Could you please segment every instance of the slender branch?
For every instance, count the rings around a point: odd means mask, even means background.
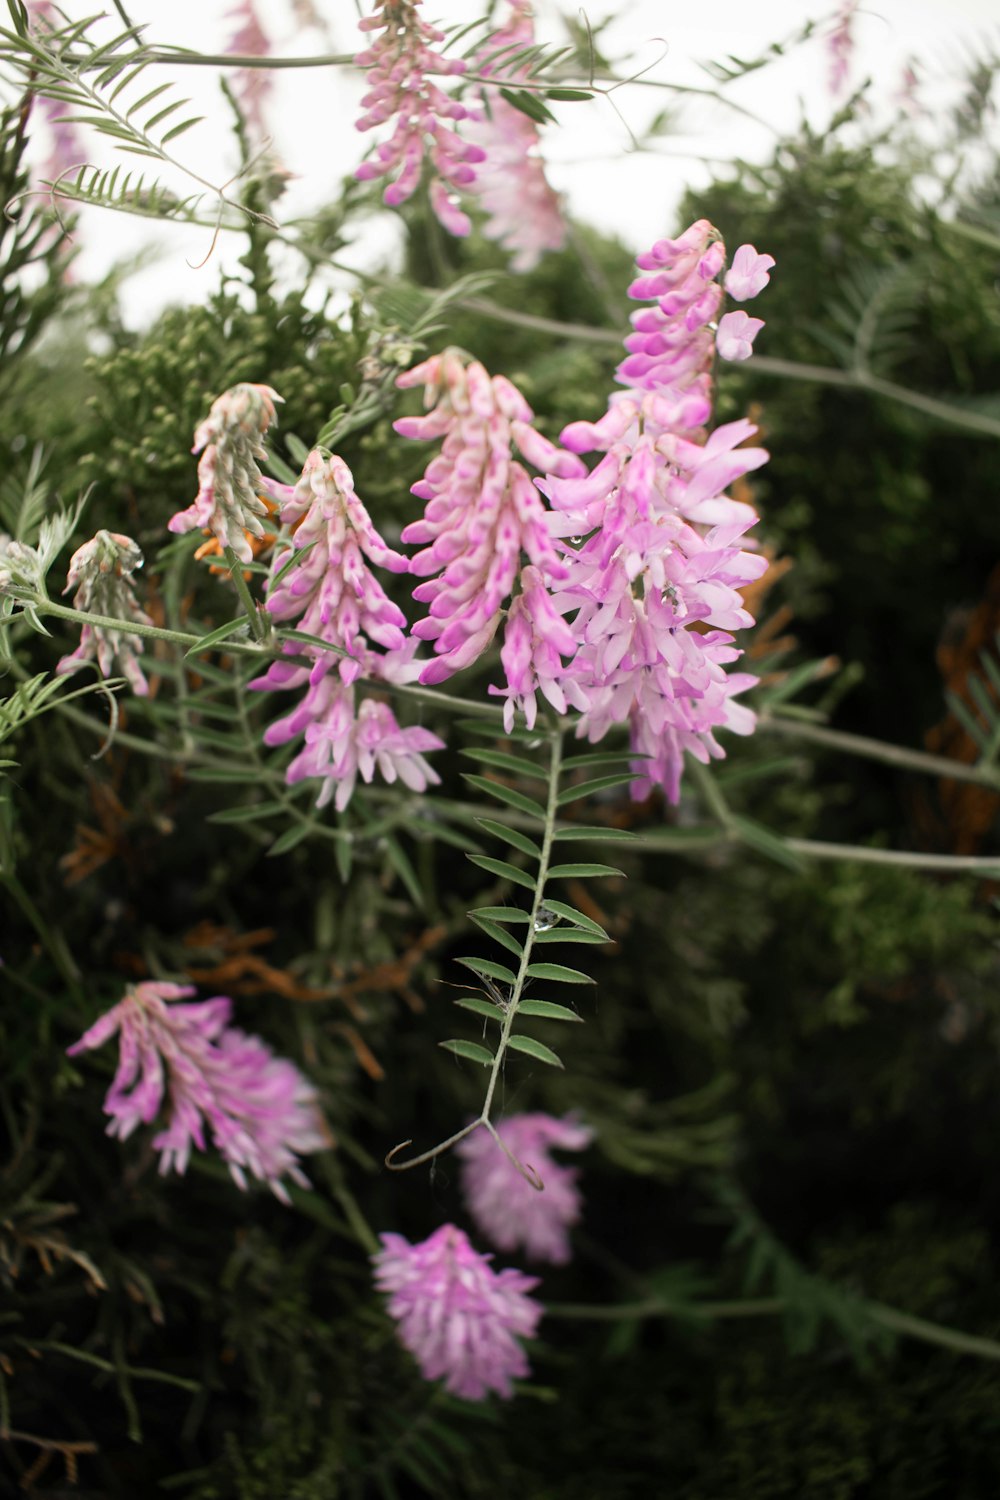
[[[949,873],[976,872],[995,875],[1000,874],[1000,856],[966,856],[928,853],[917,851],[884,849],[867,846],[847,845],[785,837],[782,841],[790,851],[814,859],[877,864]]]
[[[692,1317],[722,1319],[759,1317],[780,1314],[788,1305],[784,1298],[774,1297],[733,1301],[699,1301],[679,1306],[657,1298],[614,1305],[593,1305],[564,1303],[546,1304],[545,1313],[549,1317],[593,1321],[626,1321],[658,1317]],[[900,1335],[963,1353],[1000,1362],[1000,1342],[923,1319],[875,1301],[866,1301],[861,1305],[872,1321]]]
[[[805,740],[861,757],[951,780],[971,782],[988,786],[1000,791],[1000,770],[995,767],[971,766],[947,758],[795,719],[780,717],[779,713],[762,713],[759,718],[759,729]]]
[[[854,371],[754,354],[751,369],[763,375],[823,384],[880,396],[911,408],[961,429],[983,436],[1000,437],[1000,420],[977,412],[967,410],[949,401],[923,394],[863,371]],[[505,308],[481,298],[461,299],[456,305],[485,317],[560,337],[610,345],[621,345],[621,335],[610,330],[572,323],[564,323]]]

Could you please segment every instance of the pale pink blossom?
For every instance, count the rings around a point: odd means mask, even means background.
[[[579,1220],[581,1208],[577,1169],[563,1166],[551,1156],[552,1149],[578,1151],[589,1145],[593,1132],[573,1119],[558,1119],[541,1112],[510,1116],[496,1127],[500,1139],[518,1161],[532,1169],[543,1185],[541,1192],[525,1178],[486,1131],[474,1132],[458,1144],[457,1153],[462,1158],[461,1181],[466,1203],[478,1229],[502,1252],[521,1250],[530,1258],[563,1265],[570,1260],[569,1229]]]
[[[472,225],[458,205],[457,194],[475,181],[475,165],[484,159],[482,148],[461,139],[451,124],[469,118],[473,110],[445,93],[433,81],[433,75],[454,77],[464,72],[467,65],[458,58],[448,59],[434,49],[445,34],[419,19],[418,0],[379,0],[373,12],[359,23],[360,30],[381,32],[369,48],[357,54],[354,61],[368,73],[368,89],[361,101],[364,112],[355,124],[361,132],[395,121],[390,138],[376,147],[374,155],[355,170],[359,180],[393,177],[383,194],[385,204],[395,207],[410,198],[419,184],[426,159],[432,171],[430,197],[433,211],[447,231],[460,237],[468,234]]]
[[[111,1118],[107,1133],[123,1140],[165,1111],[167,1124],[151,1142],[160,1155],[160,1173],[186,1171],[192,1147],[207,1151],[206,1127],[239,1188],[246,1189],[248,1173],[268,1185],[282,1202],[289,1201],[283,1178],[308,1187],[297,1157],[326,1148],[329,1143],[314,1089],[291,1062],[274,1056],[264,1042],[229,1025],[233,1002],[225,996],[191,1004],[177,1004],[195,993],[194,987],[147,981],[127,988],[124,999],[101,1017],[68,1052],[75,1056],[119,1036],[119,1064],[103,1108]]]
[[[64,594],[75,588],[74,607],[82,611],[146,625],[154,623],[137,602],[131,577],[144,564],[141,550],[129,536],[101,530],[72,555]],[[80,643],[75,651],[62,657],[55,668],[57,674],[71,673],[94,659],[102,676],[111,676],[115,660],[138,697],[148,695],[149,687],[138,660],[144,649],[141,636],[107,626],[83,623]]]
[[[508,67],[507,59],[534,45],[535,35],[530,0],[514,0],[504,25],[491,35],[475,57],[474,68],[480,75],[497,75],[497,86],[483,85],[481,92],[485,107],[479,119],[470,121],[464,131],[466,138],[481,146],[486,154],[471,189],[489,216],[482,232],[512,253],[511,268],[518,273],[532,269],[546,250],[558,250],[565,241],[566,227],[558,196],[549,184],[540,151],[539,130],[532,119],[504,99],[499,87],[513,88],[530,76],[527,65]]]
[[[843,90],[849,74],[851,59],[854,51],[853,24],[859,0],[841,0],[834,27],[827,37],[827,49],[830,66],[828,87],[833,98],[838,97]]]
[[[369,784],[377,771],[390,784],[398,781],[418,793],[440,781],[423,754],[445,747],[438,737],[420,726],[400,727],[388,703],[369,696],[359,700],[354,685],[361,676],[398,684],[414,680],[421,668],[413,660],[413,645],[405,636],[406,617],[385,592],[371,566],[397,573],[408,570],[408,560],[387,545],[355,490],[352,472],[339,456],[312,451],[294,488],[269,482],[268,493],[280,503],[283,522],[298,522],[289,550],[277,550],[266,602],[267,611],[281,624],[292,624],[334,649],[293,641],[286,654],[311,658],[312,666],[279,659],[249,685],[254,689],[306,690],[294,708],[265,731],[265,743],[274,747],[304,737],[304,746],[285,770],[289,785],[310,778],[319,781],[317,807],[332,801],[343,812],[353,793],[358,776]]]
[[[251,133],[259,140],[267,135],[265,112],[266,101],[273,89],[274,74],[267,68],[244,68],[233,71],[232,84],[234,92]],[[235,24],[224,49],[225,53],[237,56],[268,56],[271,51],[271,41],[263,26],[254,0],[239,0],[225,18]]]
[[[772,256],[759,254],[751,244],[744,244],[737,249],[725,278],[725,290],[734,300],[742,302],[756,297],[770,280],[769,271],[776,263]]]
[[[496,1272],[490,1267],[491,1256],[477,1254],[460,1228],[446,1223],[425,1241],[414,1245],[398,1234],[382,1234],[383,1249],[374,1256],[376,1286],[389,1297],[388,1310],[397,1323],[399,1339],[416,1360],[426,1380],[444,1379],[446,1391],[467,1401],[483,1400],[491,1390],[505,1399],[512,1395],[512,1381],[530,1374],[527,1358],[519,1339],[533,1337],[543,1309],[527,1295],[538,1285],[537,1279],[511,1268]]]
[[[214,402],[207,417],[195,431],[192,453],[202,453],[198,468],[199,492],[191,506],[170,518],[167,529],[175,533],[185,533],[193,529],[210,529],[223,548],[229,546],[243,563],[252,561],[253,553],[244,531],[258,538],[265,534],[261,519],[269,513],[260,493],[266,484],[256,462],[267,457],[262,441],[276,414],[275,403],[284,399],[268,386],[243,382],[227,391]]]
[[[731,361],[741,361],[749,358],[753,351],[753,342],[756,336],[764,325],[763,320],[750,317],[746,312],[740,310],[726,314],[719,322],[716,338],[717,349],[721,358]]]

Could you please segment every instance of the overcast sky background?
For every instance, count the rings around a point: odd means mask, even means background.
[[[836,106],[828,89],[830,61],[823,34],[790,50],[786,57],[724,89],[725,96],[767,122],[758,126],[734,109],[697,96],[677,97],[653,81],[710,89],[714,82],[700,64],[732,54],[749,59],[796,34],[810,15],[829,32],[834,9],[805,8],[796,0],[714,0],[711,6],[682,5],[668,0],[595,1],[586,11],[594,25],[610,14],[614,19],[600,35],[601,49],[619,63],[622,75],[653,64],[643,83],[616,91],[617,113],[608,100],[557,105],[559,124],[543,133],[550,178],[575,216],[618,233],[636,249],[680,228],[673,215],[683,189],[720,169],[710,159],[766,159],[778,135],[793,131],[803,116],[821,130]],[[928,129],[953,92],[953,82],[971,55],[1000,48],[1000,10],[993,0],[883,0],[856,15],[850,88],[871,77],[875,113],[891,123],[901,117],[898,95],[908,59],[917,60],[923,118]],[[278,71],[267,110],[276,153],[293,178],[275,213],[287,221],[328,200],[373,139],[354,130],[363,80],[348,68]],[[242,247],[231,239],[201,268],[211,238],[205,232],[94,210],[83,215],[77,276],[84,281],[145,244],[159,245],[158,262],[130,279],[123,294],[129,322],[147,322],[164,303],[201,301],[218,285],[219,265],[232,264]],[[177,141],[176,153],[214,183],[224,182],[236,165],[228,111],[211,68],[161,70],[178,81],[205,122]],[[290,0],[258,0],[258,11],[280,57],[354,52],[360,44],[354,0],[313,0],[326,27],[301,26]],[[233,32],[230,0],[130,0],[132,19],[148,26],[147,41],[215,52],[224,50]],[[388,214],[371,223],[344,259],[365,266],[391,253],[395,230]],[[679,122],[651,151],[633,151],[628,128],[640,137],[653,117],[668,105],[679,106]],[[424,0],[423,15],[446,24],[467,22],[480,12],[469,0]],[[554,44],[565,39],[557,6],[536,0],[539,38]],[[102,165],[114,159],[114,149],[91,138],[86,149]],[[76,0],[61,0],[70,17],[85,13]]]

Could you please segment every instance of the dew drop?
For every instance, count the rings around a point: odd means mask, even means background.
[[[557,925],[561,919],[557,913],[543,905],[538,910],[533,923],[533,931],[538,932],[549,931]]]
[[[570,538],[571,544],[575,546],[581,545],[584,540],[582,536],[574,536]]]

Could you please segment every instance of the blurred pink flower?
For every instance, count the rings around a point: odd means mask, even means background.
[[[473,69],[481,75],[496,75],[497,86],[482,85],[484,112],[465,127],[464,135],[484,149],[485,158],[471,187],[489,216],[482,232],[512,252],[511,269],[519,273],[535,267],[545,250],[559,249],[565,241],[566,228],[557,193],[550,187],[539,149],[539,131],[534,121],[504,98],[499,88],[513,89],[530,75],[526,64],[509,68],[506,61],[534,45],[535,35],[531,4],[526,0],[513,0],[507,20],[499,30],[493,32],[474,58]]]
[[[580,1151],[590,1143],[593,1132],[572,1119],[558,1119],[541,1112],[510,1116],[495,1128],[505,1145],[522,1164],[533,1169],[544,1185],[540,1192],[513,1165],[488,1132],[479,1130],[464,1138],[455,1149],[462,1160],[462,1189],[471,1215],[479,1231],[502,1251],[522,1250],[530,1258],[563,1265],[570,1260],[569,1228],[580,1218],[581,1198],[576,1183],[578,1170],[560,1165],[550,1154],[553,1149]]]
[[[252,134],[259,140],[267,136],[265,112],[266,101],[273,89],[274,75],[269,68],[248,68],[236,69],[231,75],[233,91]],[[254,0],[239,0],[225,18],[234,23],[234,28],[224,48],[225,53],[240,56],[267,57],[271,51],[271,42],[262,24]]]
[[[211,1128],[212,1140],[240,1189],[246,1189],[246,1172],[266,1183],[281,1201],[289,1201],[282,1179],[286,1177],[301,1186],[310,1186],[299,1165],[298,1155],[323,1149],[329,1144],[314,1089],[290,1061],[275,1057],[263,1041],[228,1025],[233,1002],[225,996],[191,1004],[175,1003],[195,993],[194,987],[147,981],[128,988],[122,1001],[105,1014],[67,1051],[71,1055],[98,1048],[118,1033],[120,1050],[118,1068],[105,1101],[105,1112],[112,1117],[107,1133],[124,1140],[141,1124],[150,1124],[164,1106],[168,1116],[166,1128],[153,1138],[153,1147],[160,1152],[160,1172],[185,1171],[193,1145],[206,1151],[205,1124]]]
[[[64,594],[76,587],[73,605],[79,610],[147,625],[154,623],[138,604],[131,580],[135,571],[143,566],[143,557],[138,545],[126,535],[101,530],[72,555]],[[149,687],[138,660],[144,651],[142,637],[110,627],[83,623],[80,643],[75,651],[62,657],[55,668],[57,674],[71,673],[89,661],[96,660],[101,676],[111,676],[115,659],[136,695],[147,696]]]
[[[539,1282],[514,1268],[495,1272],[489,1264],[492,1257],[477,1254],[462,1231],[447,1223],[421,1244],[412,1245],[399,1234],[382,1234],[383,1249],[374,1257],[376,1286],[389,1295],[388,1312],[397,1321],[400,1340],[415,1358],[425,1379],[443,1379],[449,1393],[470,1401],[482,1400],[491,1390],[504,1398],[512,1396],[511,1380],[529,1375],[527,1357],[518,1339],[533,1337],[543,1309],[527,1295]]]

